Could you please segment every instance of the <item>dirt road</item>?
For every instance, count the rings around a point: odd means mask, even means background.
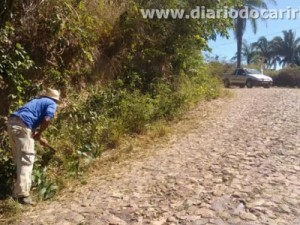
[[[79,224],[104,225],[108,224],[131,225],[147,224],[158,225],[166,224],[171,225],[181,224],[194,225],[208,224],[223,225],[229,224],[234,225],[295,225],[300,224],[300,90],[292,89],[267,89],[256,88],[252,89],[232,89],[235,97],[231,99],[222,99],[200,105],[194,110],[188,113],[185,119],[174,127],[178,132],[174,131],[172,135],[163,141],[155,141],[151,147],[155,152],[144,158],[132,161],[129,166],[112,168],[109,175],[101,175],[101,171],[90,179],[87,185],[81,187],[67,197],[63,197],[52,202],[43,203],[24,214],[23,219],[17,224],[53,224],[58,225]],[[204,117],[202,107],[209,107],[208,111],[215,111]]]

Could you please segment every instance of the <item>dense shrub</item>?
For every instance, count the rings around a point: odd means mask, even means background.
[[[169,120],[175,117],[188,107],[191,102],[195,102],[200,99],[211,99],[219,96],[220,86],[218,80],[209,78],[206,74],[199,74],[191,79],[187,76],[181,78],[181,85],[176,91],[169,85],[160,82],[155,86],[155,90],[152,95],[148,94],[143,94],[139,91],[132,91],[120,88],[117,84],[102,88],[94,87],[89,90],[87,96],[83,97],[82,95],[73,93],[69,107],[60,112],[56,121],[52,128],[47,133],[47,137],[51,143],[55,143],[55,147],[59,149],[59,153],[56,156],[50,163],[51,172],[58,176],[52,178],[56,183],[67,170],[69,175],[79,175],[89,163],[101,155],[103,151],[109,148],[115,148],[119,143],[124,134],[140,133],[144,131],[148,125],[160,119]],[[36,167],[41,167],[42,164],[37,163]]]
[[[274,86],[283,87],[300,87],[300,68],[296,67],[288,67],[278,72],[277,74],[273,75],[274,85]]]
[[[225,74],[233,73],[236,67],[236,65],[227,63],[226,62],[212,61],[208,63],[208,67],[210,72],[212,75],[221,77]]]
[[[4,195],[8,193],[11,194],[11,185],[15,176],[15,167],[12,162],[11,152],[7,149],[8,143],[8,138],[6,134],[7,133],[2,132],[1,133],[0,137],[2,141],[0,141],[0,156],[1,154],[0,161],[0,199],[7,197]]]

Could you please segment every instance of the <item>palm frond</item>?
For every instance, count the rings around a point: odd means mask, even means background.
[[[244,5],[245,6],[246,6],[250,9],[256,9],[261,8],[266,9],[268,8],[267,3],[263,0],[245,0],[243,1]]]
[[[251,18],[250,21],[250,22],[252,26],[253,31],[256,35],[257,30],[257,26],[256,19]]]
[[[235,36],[237,40],[238,46],[238,53],[237,62],[238,60],[237,66],[240,66],[241,58],[242,58],[241,47],[241,41],[246,28],[247,22],[247,20],[240,17],[234,21],[235,23]],[[246,8],[249,10],[256,9],[262,9],[260,8],[267,9],[268,7],[267,2],[276,3],[276,0],[242,0],[241,3],[243,4],[236,7],[237,10],[242,10]],[[256,19],[250,18],[250,23],[255,34],[257,31],[257,26]]]

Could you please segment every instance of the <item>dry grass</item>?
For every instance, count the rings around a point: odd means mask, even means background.
[[[99,17],[107,22],[112,25],[118,20],[120,16],[125,10],[129,3],[129,1],[125,0],[106,0],[102,1],[94,0],[89,0],[88,3],[88,8],[89,12],[93,13],[94,15]]]
[[[0,207],[1,211],[0,216],[0,224],[13,224],[21,215],[21,214],[25,209],[23,206],[16,202],[11,198],[1,201],[0,202]]]

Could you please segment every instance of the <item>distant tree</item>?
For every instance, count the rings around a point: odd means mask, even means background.
[[[262,63],[268,68],[276,67],[276,63],[279,58],[278,57],[274,52],[272,42],[268,41],[266,37],[261,37],[257,42],[253,43],[253,47],[254,47],[261,60]]]
[[[242,44],[242,50],[241,54],[242,56],[242,60],[246,61],[247,65],[251,64],[255,64],[259,62],[259,56],[257,52],[256,53],[255,48],[253,44],[248,44],[246,40],[244,40]],[[237,57],[237,53],[232,59],[232,60],[236,60],[238,56]]]
[[[295,60],[295,64],[298,66],[300,66],[300,54],[298,54]]]
[[[242,42],[244,33],[246,29],[247,21],[247,19],[243,18],[241,18],[240,13],[238,17],[235,21],[235,34],[237,41],[237,67],[241,67],[242,55]],[[263,8],[263,9],[267,9],[267,3],[265,2],[269,1],[275,4],[276,4],[276,0],[242,0],[242,4],[235,8],[240,12],[243,10],[248,9],[249,11],[251,10]],[[255,34],[257,30],[257,26],[256,19],[252,18],[249,18],[253,30]]]
[[[283,31],[283,38],[279,36],[275,37],[272,41],[272,47],[274,51],[274,55],[275,55],[279,56],[278,60],[279,64],[285,67],[289,65],[291,65],[300,64],[300,38],[296,38],[296,33],[291,30],[287,31]]]

